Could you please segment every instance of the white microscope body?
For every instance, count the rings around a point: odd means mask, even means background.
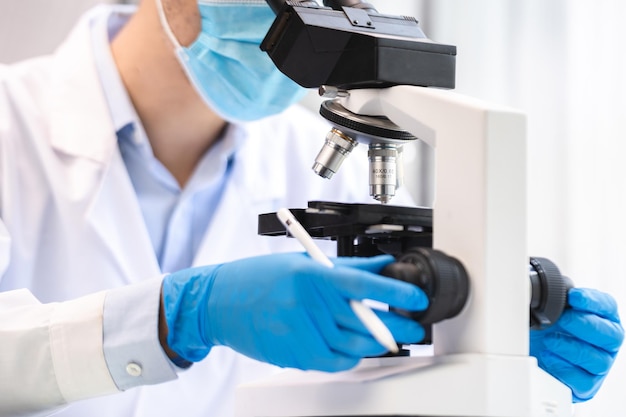
[[[572,416],[571,393],[568,388],[538,367],[535,358],[529,356],[529,292],[526,213],[526,117],[519,112],[487,103],[447,90],[409,86],[396,86],[384,89],[351,90],[349,96],[338,100],[345,108],[359,115],[382,115],[435,148],[435,202],[433,208],[433,247],[461,261],[470,277],[470,296],[460,315],[433,325],[434,355],[425,357],[397,357],[365,359],[353,370],[337,373],[286,370],[272,378],[239,387],[236,399],[236,417],[400,416],[501,417],[568,417]]]

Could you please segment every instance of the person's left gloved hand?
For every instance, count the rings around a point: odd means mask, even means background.
[[[280,366],[333,372],[347,370],[357,365],[362,358],[383,355],[388,349],[376,340],[351,307],[351,300],[372,299],[402,310],[419,311],[428,307],[428,298],[422,290],[413,284],[379,275],[380,271],[395,259],[390,255],[334,259],[332,269],[303,253],[278,253],[241,259],[218,265],[201,266],[172,273],[164,278],[162,288],[162,311],[168,330],[165,347],[186,361],[196,362],[206,357],[214,346],[226,346],[251,358]],[[402,344],[419,342],[424,336],[424,330],[420,324],[393,311],[375,311],[378,317],[390,331],[397,342]]]
[[[572,389],[573,402],[588,401],[597,393],[612,365],[624,338],[624,331],[621,325],[616,302],[610,295],[593,289],[573,288],[568,293],[569,307],[554,325],[544,330],[530,330],[530,354],[536,357],[540,367]]]

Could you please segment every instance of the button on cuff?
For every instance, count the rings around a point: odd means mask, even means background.
[[[142,368],[140,364],[133,362],[131,362],[127,364],[126,369],[127,374],[134,377],[138,377],[142,375]]]

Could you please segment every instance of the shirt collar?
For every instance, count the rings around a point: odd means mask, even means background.
[[[146,143],[147,139],[141,123],[119,74],[110,49],[110,42],[127,22],[136,8],[132,6],[118,6],[110,9],[109,13],[104,13],[100,15],[92,22],[91,29],[94,54],[96,67],[100,78],[104,94],[109,110],[114,129],[118,133],[127,126],[131,124],[133,134],[129,135],[136,144]]]

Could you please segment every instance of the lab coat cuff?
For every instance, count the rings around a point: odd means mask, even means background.
[[[177,369],[168,358],[160,344],[158,335],[159,313],[162,277],[111,290],[107,294],[104,307],[104,353],[109,369],[117,387],[121,390],[125,390],[142,385],[156,384],[172,380],[177,378]]]
[[[118,391],[109,371],[104,356],[102,342],[102,316],[105,292],[100,292],[73,300],[57,304],[53,310],[50,319],[49,333],[52,358],[60,392],[66,402],[70,402],[91,397],[113,393]]]

